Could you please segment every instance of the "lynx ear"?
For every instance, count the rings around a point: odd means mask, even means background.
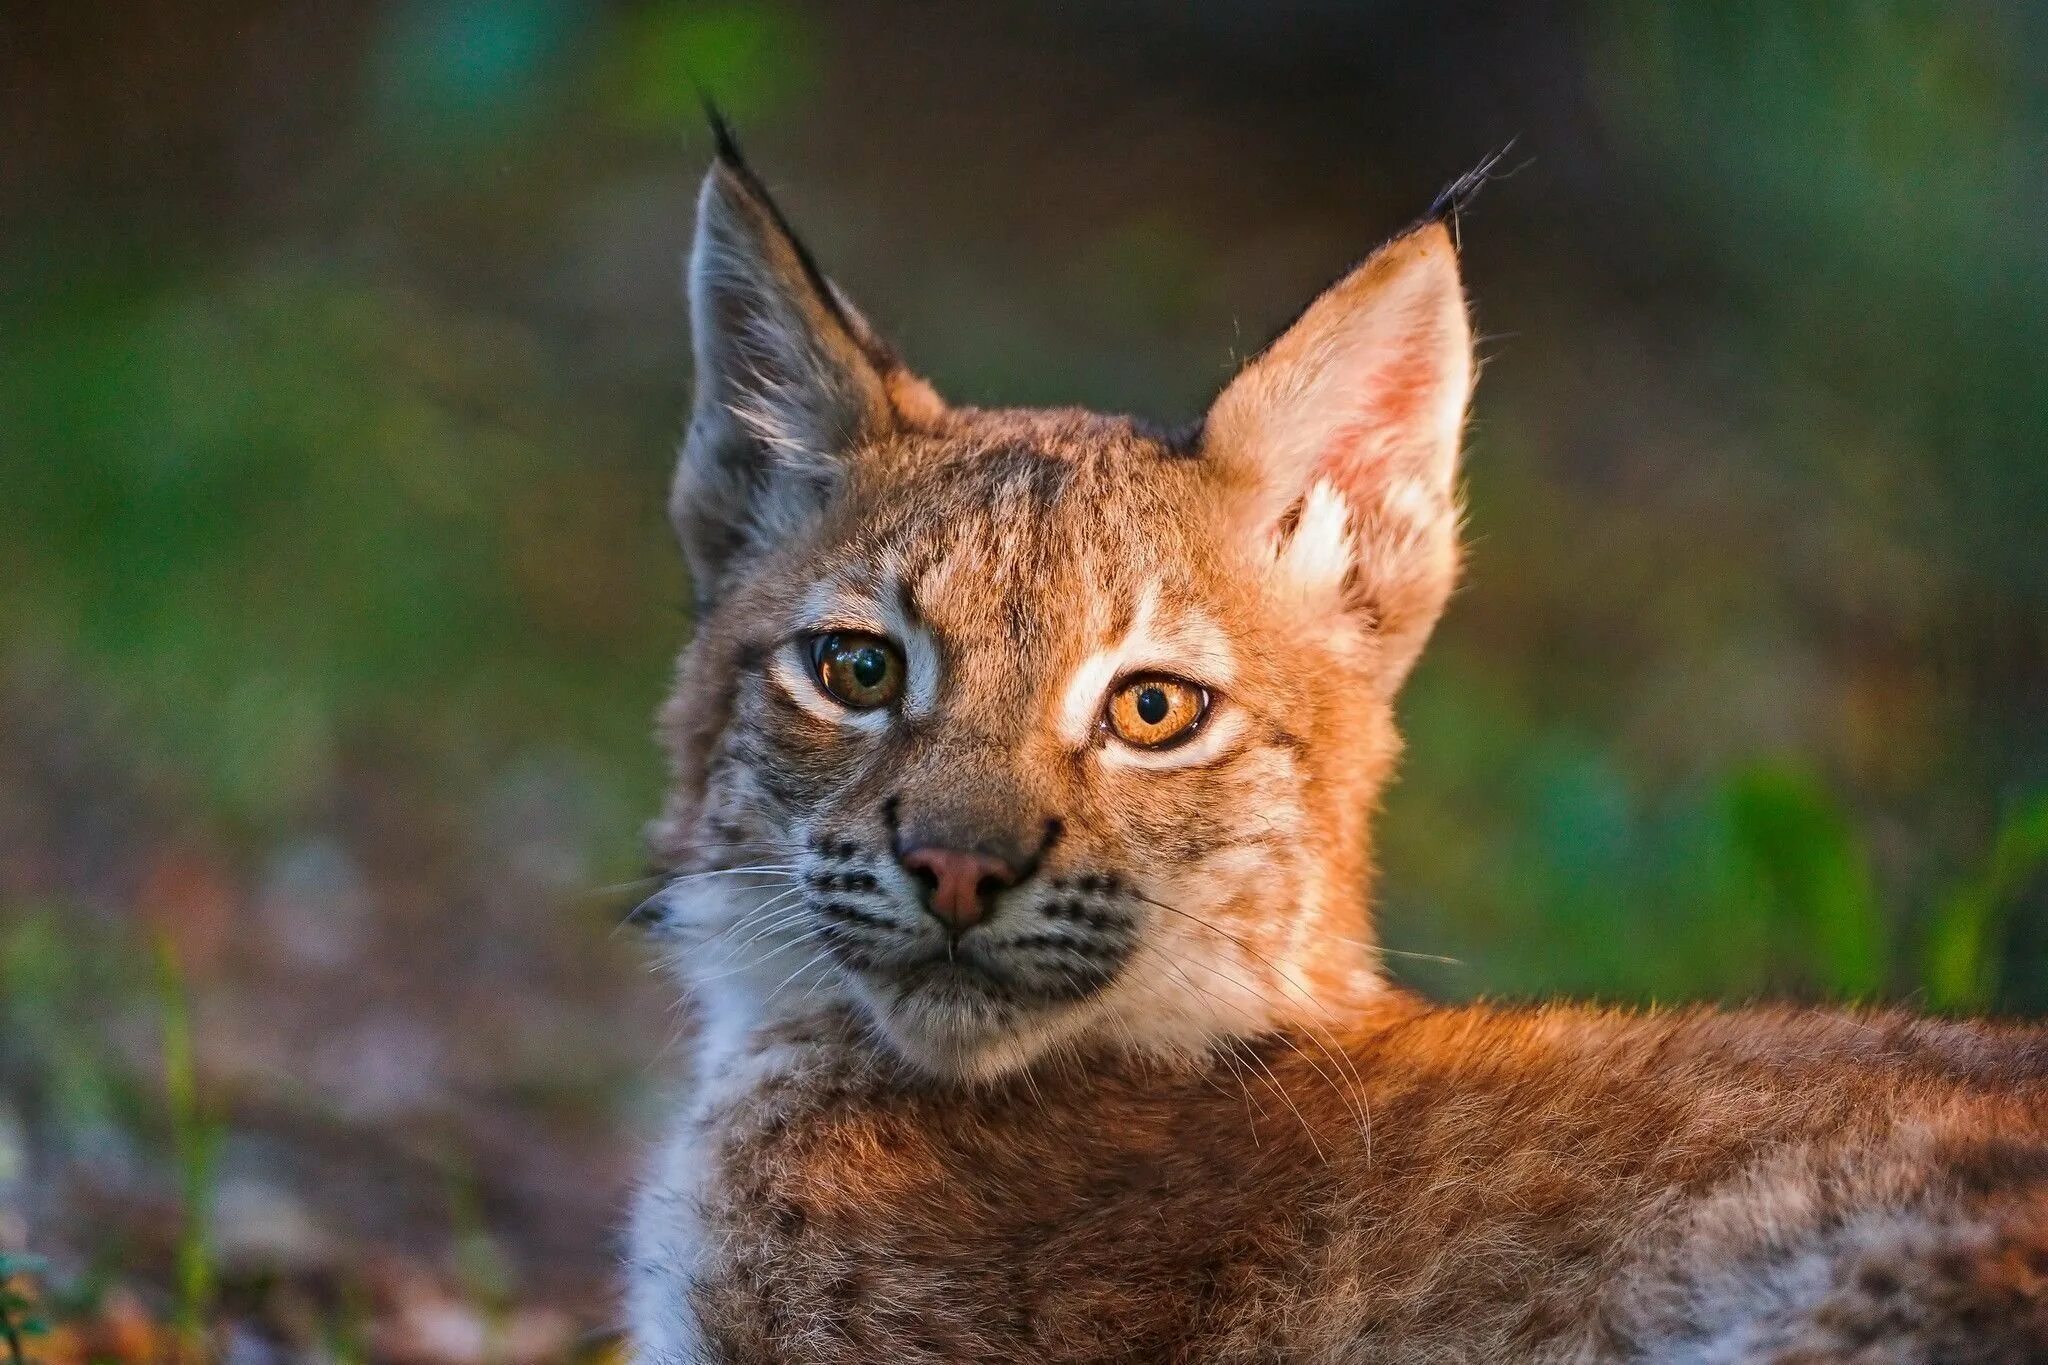
[[[696,395],[673,489],[670,510],[686,554],[700,606],[715,598],[737,560],[750,551],[785,540],[813,523],[843,479],[845,455],[899,421],[899,404],[937,406],[936,395],[898,368],[891,354],[812,261],[721,125],[714,124],[720,153],[703,181],[688,276]]]
[[[1457,570],[1456,461],[1473,371],[1471,340],[1455,250],[1443,223],[1432,221],[1385,246],[1312,303],[1298,321],[1233,380],[1213,405],[1204,425],[1203,451],[1229,479],[1243,530],[1295,591],[1356,615],[1380,642],[1375,681],[1390,695],[1407,673],[1445,603]]]

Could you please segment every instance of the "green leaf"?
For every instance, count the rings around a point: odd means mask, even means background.
[[[1834,997],[1854,999],[1874,996],[1885,986],[1890,935],[1876,898],[1865,845],[1840,806],[1812,774],[1786,766],[1764,765],[1736,775],[1727,792],[1728,819],[1744,893],[1786,927],[1805,950],[1808,969],[1817,984]]]
[[[1923,982],[1930,1005],[1937,1009],[1965,1012],[1988,1009],[1995,999],[2002,966],[2000,945],[2004,908],[2030,878],[2048,862],[2048,791],[2020,804],[2002,823],[1983,867],[1952,890],[1934,914],[1924,953]]]

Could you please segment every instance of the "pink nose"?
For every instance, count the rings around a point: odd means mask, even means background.
[[[899,857],[904,866],[927,885],[927,909],[955,932],[965,931],[983,917],[986,899],[1016,880],[1016,871],[1001,859],[983,853],[935,847],[923,847],[904,851]]]

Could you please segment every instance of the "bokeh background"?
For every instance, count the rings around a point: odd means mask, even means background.
[[[0,14],[0,1254],[45,1360],[209,1343],[237,1359],[543,1360],[604,1351],[609,1260],[633,1158],[651,1131],[675,1014],[620,918],[641,889],[638,832],[660,790],[647,724],[689,620],[662,502],[689,381],[678,271],[707,144],[694,83],[715,91],[820,258],[947,394],[982,403],[1072,402],[1185,418],[1306,298],[1487,154],[1513,144],[1460,230],[1487,358],[1470,445],[1471,572],[1402,706],[1412,752],[1383,819],[1383,930],[1396,974],[1439,995],[1897,999],[1934,1009],[2048,1009],[2048,10],[2024,2],[1016,0],[969,4],[517,0],[24,4]]]

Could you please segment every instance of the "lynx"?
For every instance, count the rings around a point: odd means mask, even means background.
[[[1458,450],[1475,366],[1457,253],[1441,209],[1373,253],[1233,377],[1199,424],[1180,432],[1078,410],[991,410],[951,405],[904,366],[806,252],[726,136],[703,185],[688,281],[697,388],[671,506],[697,598],[696,628],[660,722],[673,779],[651,841],[669,879],[643,912],[693,1018],[687,1087],[635,1205],[626,1291],[631,1334],[642,1365],[706,1362],[2019,1362],[2048,1360],[2048,1030],[1875,1011],[1437,1007],[1388,982],[1372,945],[1370,815],[1397,759],[1393,701],[1450,594],[1458,566]]]

